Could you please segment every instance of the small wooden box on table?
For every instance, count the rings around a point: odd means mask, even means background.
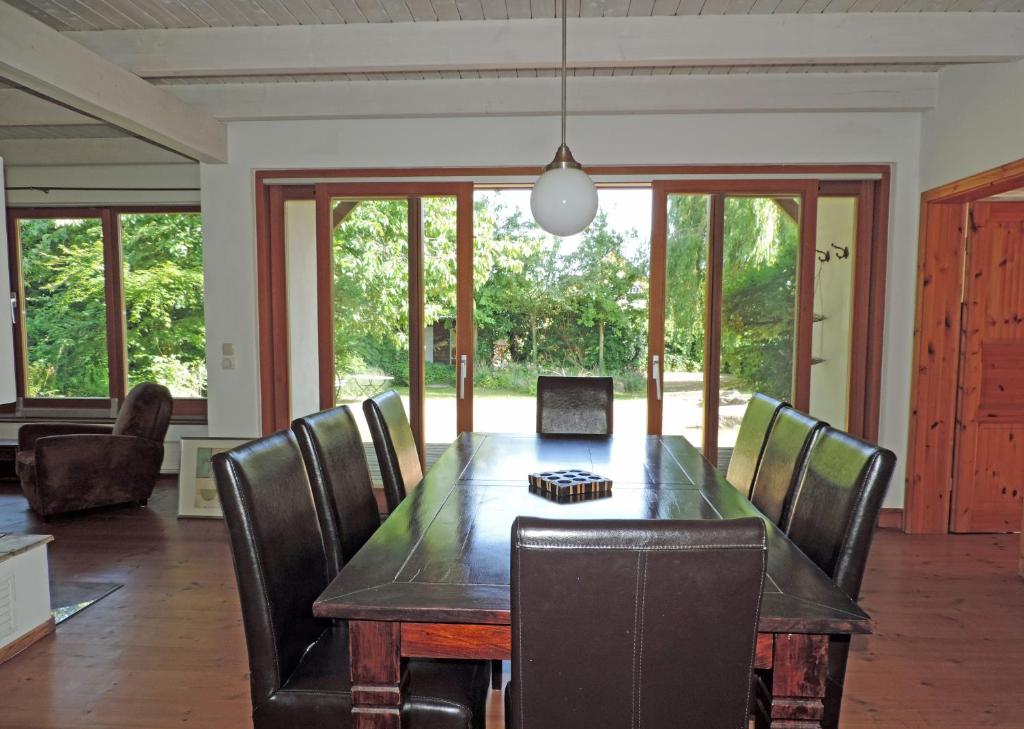
[[[400,729],[405,658],[509,659],[511,655],[510,574],[510,538],[511,523],[517,515],[566,518],[729,519],[759,514],[684,438],[666,436],[577,438],[463,433],[313,605],[316,616],[349,620],[354,726],[358,729]],[[768,565],[759,624],[754,668],[762,669],[759,726],[775,729],[816,729],[821,727],[830,634],[870,633],[870,619],[774,526],[768,523]],[[597,500],[566,504],[536,497],[523,482],[526,474],[586,464],[615,483],[614,494]]]

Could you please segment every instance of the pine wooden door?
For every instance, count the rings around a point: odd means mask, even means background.
[[[1024,202],[976,203],[972,208],[964,286],[958,416],[958,434],[955,460],[951,528],[953,532],[1008,532],[1020,529],[1024,494]]]

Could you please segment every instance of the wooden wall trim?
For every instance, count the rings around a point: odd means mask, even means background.
[[[721,323],[724,251],[724,220],[725,194],[716,193],[709,196],[709,221],[706,282],[704,370],[703,389],[704,408],[703,419],[703,454],[713,463],[717,462],[719,414],[721,354]]]
[[[935,202],[960,203],[976,201],[986,197],[1015,189],[1024,185],[1024,159],[1020,159],[1004,165],[925,191],[922,196],[922,204]]]
[[[475,364],[475,351],[474,292],[475,286],[473,258],[474,250],[474,192],[472,183],[462,183],[457,187],[456,300],[456,359],[457,431],[470,432],[473,428],[473,375]],[[458,398],[458,382],[461,354],[467,354],[467,370],[464,398]]]
[[[956,203],[929,203],[922,208],[911,392],[911,414],[907,457],[904,529],[910,533],[947,533],[949,524],[950,485],[952,470],[961,319],[961,295],[964,257],[963,230],[965,215],[964,205]]]
[[[800,250],[797,266],[796,334],[795,338],[792,397],[793,406],[805,413],[810,410],[810,389],[813,328],[814,289],[815,283],[817,205],[818,181],[807,181],[801,195]]]
[[[877,523],[877,528],[892,529],[903,529],[903,509],[899,508],[883,508],[880,511]]]
[[[648,319],[648,355],[646,364],[648,409],[647,426],[649,434],[660,435],[663,431],[664,401],[657,399],[657,386],[653,379],[653,357],[658,355],[661,369],[659,376],[663,378],[665,353],[664,340],[664,314],[666,306],[667,266],[667,233],[668,193],[664,182],[657,181],[652,184],[652,222],[651,226]]]
[[[407,265],[408,326],[409,344],[408,360],[410,405],[409,410],[410,424],[418,452],[421,467],[426,473],[425,442],[425,418],[424,413],[425,399],[424,326],[425,284],[423,267],[424,253],[424,226],[422,197],[412,195],[407,198],[407,244],[408,248]]]
[[[335,405],[334,330],[333,273],[333,235],[334,227],[331,206],[331,198],[325,186],[317,185],[315,189],[315,230],[317,306],[317,335],[319,403],[321,409],[328,409]]]

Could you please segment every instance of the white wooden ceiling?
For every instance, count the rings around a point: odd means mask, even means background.
[[[5,0],[58,30],[97,30],[292,25],[522,19],[556,17],[557,0]],[[1024,12],[1024,0],[568,0],[569,17],[669,16],[674,15],[906,12]]]

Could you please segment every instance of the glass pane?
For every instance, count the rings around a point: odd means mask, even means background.
[[[857,216],[857,197],[820,197],[818,201],[817,226],[817,247],[824,252],[819,254],[815,266],[814,311],[810,388],[810,413],[841,428],[847,427],[850,372],[851,324]]]
[[[351,405],[358,414],[365,398],[392,388],[401,394],[408,414],[409,317],[408,312],[408,202],[404,199],[336,199],[331,202],[333,231],[333,314],[335,361],[335,403]],[[365,443],[372,441],[362,418],[357,417]]]
[[[207,390],[206,347],[204,309],[202,226],[200,213],[136,213],[119,215],[124,276],[124,295],[129,388],[142,381],[154,381],[167,387],[175,397],[205,398]]]
[[[427,450],[440,451],[430,445],[446,446],[452,442],[457,434],[456,365],[456,259],[457,199],[453,197],[427,197],[422,200],[423,221],[424,317],[423,345],[424,349],[425,410],[424,430]]]
[[[478,191],[475,196],[475,294],[477,337],[474,377],[474,430],[498,432],[534,432],[536,428],[536,379],[539,374],[612,376],[615,384],[614,426],[617,432],[646,432],[646,372],[651,189],[599,189],[599,214],[590,227],[578,236],[559,238],[548,235],[534,223],[529,206],[529,190]]]
[[[799,197],[726,197],[725,204],[723,259],[722,323],[718,445],[720,450],[719,463],[726,463],[734,444],[747,402],[755,390],[784,400],[791,397],[794,358],[797,281],[797,262],[799,247]]]
[[[704,408],[704,365],[706,292],[710,197],[706,195],[669,195],[667,211],[665,350],[663,406],[663,433],[670,435],[684,435],[695,447],[702,448]]]
[[[108,363],[106,337],[105,291],[102,225],[98,218],[80,219],[21,219],[18,223],[24,293],[24,316],[27,333],[27,396],[32,397],[109,397]]]

